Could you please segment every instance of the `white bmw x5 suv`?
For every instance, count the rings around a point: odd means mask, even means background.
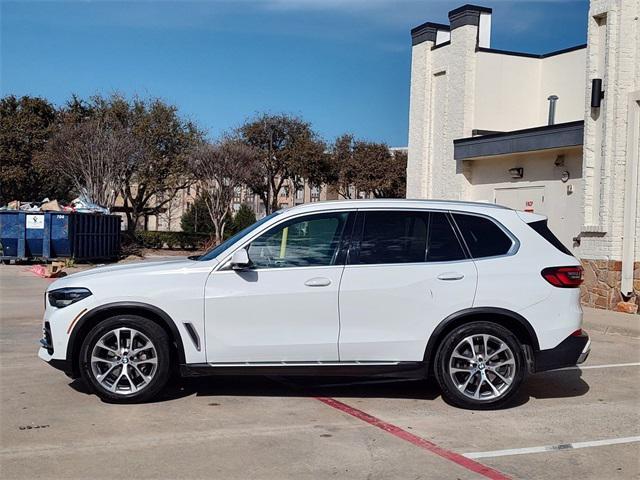
[[[578,294],[583,272],[579,263],[548,229],[545,217],[489,204],[414,200],[359,200],[308,204],[269,215],[200,257],[182,260],[101,267],[56,280],[45,293],[44,336],[38,356],[73,377],[81,376],[90,388],[103,399],[114,402],[141,402],[157,395],[175,368],[184,376],[229,374],[340,375],[419,377],[435,376],[447,401],[464,408],[495,408],[509,401],[528,374],[582,363],[589,352],[589,338],[581,328],[582,312]]]

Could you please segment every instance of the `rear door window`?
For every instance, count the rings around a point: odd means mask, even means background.
[[[350,264],[383,264],[424,262],[426,255],[428,214],[424,212],[382,211],[363,212],[363,221],[359,246],[350,255]]]
[[[455,213],[453,217],[461,232],[465,242],[473,258],[480,258],[504,255],[508,253],[513,245],[512,239],[494,222],[488,218],[474,215],[461,214]]]

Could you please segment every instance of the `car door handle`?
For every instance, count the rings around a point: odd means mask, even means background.
[[[457,272],[446,272],[437,276],[438,279],[447,281],[460,280],[464,278],[464,274]]]
[[[317,277],[307,280],[305,283],[306,286],[315,287],[321,287],[328,286],[331,284],[331,280],[327,278],[321,277]]]

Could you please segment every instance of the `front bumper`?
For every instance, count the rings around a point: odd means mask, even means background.
[[[535,372],[540,372],[578,365],[584,362],[587,358],[590,352],[591,341],[587,333],[583,330],[577,335],[572,335],[568,337],[555,348],[546,350],[542,350],[535,353]]]
[[[73,372],[73,366],[71,361],[53,358],[51,354],[48,353],[47,349],[42,340],[41,341],[41,347],[38,352],[38,357],[46,362],[51,366],[55,368],[64,372],[68,376],[72,378],[76,378]]]

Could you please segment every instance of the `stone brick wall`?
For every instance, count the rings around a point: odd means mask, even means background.
[[[584,282],[581,288],[581,298],[583,305],[596,308],[616,310],[628,313],[637,313],[640,302],[640,262],[634,262],[634,296],[629,299],[624,299],[620,293],[622,262],[613,260],[601,260],[581,259],[584,270]]]

